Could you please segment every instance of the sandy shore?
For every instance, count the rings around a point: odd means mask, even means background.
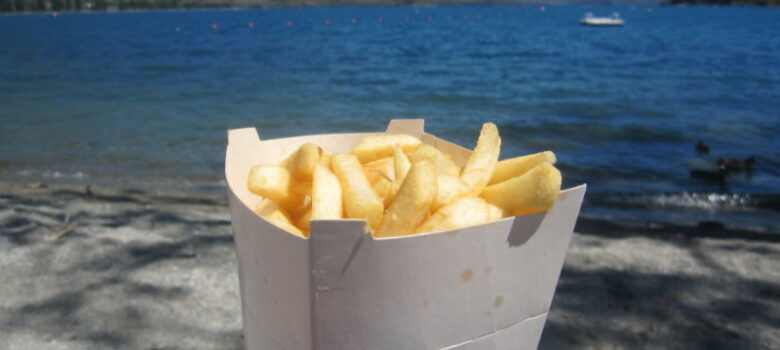
[[[237,349],[242,347],[241,319],[236,262],[225,196],[212,196],[68,186],[27,187],[14,183],[0,183],[0,334],[0,344],[7,349]],[[716,226],[691,227],[685,226],[635,224],[581,219],[576,230],[540,346],[545,349],[780,349],[780,241],[780,233],[732,230]]]

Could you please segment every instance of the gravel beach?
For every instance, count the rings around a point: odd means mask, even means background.
[[[96,188],[81,186],[0,183],[0,338],[0,349],[240,349],[243,343],[237,269],[226,197],[127,189]],[[539,348],[543,349],[780,349],[780,233],[732,229],[715,225],[686,226],[616,222],[581,218],[572,241]]]

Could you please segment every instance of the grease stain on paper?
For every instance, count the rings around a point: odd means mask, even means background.
[[[465,269],[461,274],[461,279],[463,283],[468,283],[472,280],[474,273],[472,269]]]
[[[497,296],[494,301],[493,304],[494,308],[499,308],[503,303],[503,297],[501,296]]]

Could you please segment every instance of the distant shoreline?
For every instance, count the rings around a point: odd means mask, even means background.
[[[56,13],[60,14],[75,13],[106,13],[165,10],[214,10],[221,9],[230,10],[253,9],[296,8],[325,8],[358,7],[374,8],[381,7],[426,7],[449,6],[455,7],[466,6],[512,6],[525,7],[548,6],[581,6],[585,5],[598,6],[658,6],[658,2],[641,1],[636,3],[593,3],[589,4],[536,1],[522,2],[510,1],[468,0],[449,2],[438,2],[407,0],[390,0],[368,1],[363,0],[349,1],[328,0],[324,1],[304,0],[298,0],[286,2],[275,0],[195,0],[191,2],[184,0],[165,0],[161,1],[143,0],[94,1],[82,0],[73,0],[76,7],[55,7],[47,9],[38,9],[34,8],[27,10],[17,7],[14,11],[4,2],[0,2],[0,14],[49,14]],[[83,5],[92,3],[91,7]],[[93,4],[103,4],[98,6]]]
[[[205,3],[190,7],[186,6],[179,6],[165,7],[165,5],[142,7],[131,7],[75,9],[18,10],[12,11],[6,7],[0,6],[0,15],[80,14],[97,13],[114,13],[160,11],[197,11],[220,10],[271,9],[361,7],[369,8],[390,7],[423,7],[446,6],[458,7],[477,6],[511,6],[524,7],[547,6],[657,6],[665,7],[670,6],[684,7],[691,6],[748,7],[780,7],[780,0],[750,0],[746,1],[738,0],[729,1],[709,0],[663,0],[658,3],[652,4],[646,3],[632,4],[628,3],[616,4],[552,4],[541,2],[526,3],[508,2],[471,2],[467,1],[461,2],[436,4],[432,3],[401,3],[396,1],[364,2],[359,1],[334,4],[328,3],[316,3],[303,1],[285,4],[243,4],[221,3],[213,4]]]
[[[376,1],[354,0],[343,1],[335,0],[296,0],[292,1],[270,0],[166,0],[159,1],[149,0],[100,0],[96,1],[82,0],[70,0],[72,6],[65,6],[66,2],[57,3],[61,6],[44,9],[35,8],[25,9],[18,6],[14,10],[7,4],[15,1],[21,3],[22,0],[11,0],[11,2],[0,2],[0,13],[9,13],[22,14],[26,13],[37,14],[57,13],[124,12],[158,10],[195,10],[289,8],[350,7],[394,7],[465,6],[525,6],[554,5],[543,2],[522,2],[504,1],[466,0],[450,2],[437,2],[409,0],[382,0]]]

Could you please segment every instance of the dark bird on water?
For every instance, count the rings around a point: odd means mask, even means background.
[[[699,140],[696,145],[695,148],[696,152],[699,154],[708,154],[710,151],[710,149],[708,145],[704,144],[702,140]]]
[[[710,182],[714,182],[723,185],[725,184],[726,176],[726,172],[721,170],[717,171],[702,170],[698,169],[690,170],[690,177]]]

